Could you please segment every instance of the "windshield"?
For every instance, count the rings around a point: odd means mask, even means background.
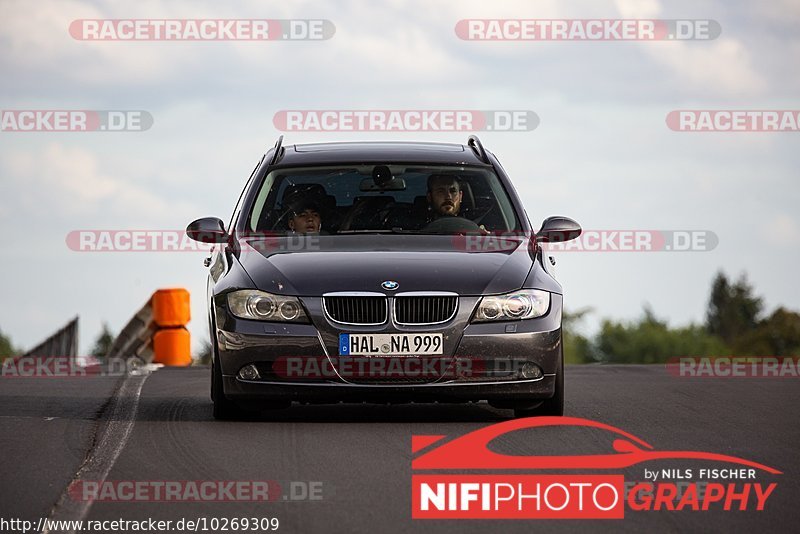
[[[519,223],[511,202],[499,179],[491,169],[461,166],[379,165],[378,164],[279,169],[273,171],[264,179],[247,220],[248,231],[275,234],[309,234],[406,233],[439,234],[506,232],[519,230]]]

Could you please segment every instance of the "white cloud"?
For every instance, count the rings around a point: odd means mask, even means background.
[[[661,3],[657,0],[615,0],[615,4],[619,13],[622,18],[626,18],[635,19],[640,18],[644,19],[651,18],[656,18],[661,15],[662,9]]]
[[[753,96],[762,93],[767,87],[766,81],[753,67],[751,55],[741,41],[723,36],[713,41],[643,43],[648,54],[670,68],[675,77],[672,82],[687,86],[689,92],[709,93],[727,97]]]
[[[70,22],[79,19],[131,19],[140,18],[159,19],[182,18],[277,18],[286,14],[289,8],[282,4],[272,4],[265,16],[263,5],[254,4],[238,12],[233,5],[184,1],[168,2],[104,3],[101,9],[90,3],[73,0],[44,0],[34,3],[16,0],[4,4],[3,23],[0,27],[0,53],[14,70],[40,73],[100,88],[122,84],[154,84],[168,80],[179,80],[186,76],[220,75],[220,66],[228,62],[248,58],[259,61],[263,67],[265,58],[278,54],[273,43],[218,43],[81,41],[73,39],[69,33]],[[217,64],[215,68],[209,68],[209,60]],[[226,59],[213,61],[216,54]]]
[[[5,154],[1,162],[3,174],[10,177],[12,183],[5,185],[24,211],[39,215],[71,217],[81,214],[87,215],[112,214],[120,221],[129,221],[136,219],[150,223],[163,219],[165,214],[186,213],[187,218],[196,209],[182,201],[170,202],[167,195],[162,195],[137,184],[133,178],[113,174],[120,168],[111,169],[103,168],[94,153],[79,147],[71,147],[54,142],[46,145],[41,151],[18,150]]]
[[[770,218],[767,222],[762,225],[761,232],[764,241],[774,246],[786,249],[792,249],[796,250],[800,245],[800,227],[796,218],[784,213],[780,213]]]
[[[763,2],[758,5],[758,10],[760,15],[773,21],[784,24],[788,23],[795,27],[800,21],[800,4],[795,0],[772,0],[769,2]]]
[[[45,72],[51,75],[56,74],[61,78],[87,84],[109,85],[121,82],[156,80],[169,73],[171,54],[161,47],[148,43],[84,42],[73,40],[68,31],[70,23],[75,19],[108,18],[109,12],[100,10],[89,4],[72,0],[60,1],[47,1],[32,3],[20,0],[7,3],[4,7],[4,22],[0,29],[0,50],[13,69],[21,71]]]
[[[571,307],[596,306],[598,316],[637,316],[643,291],[672,322],[680,323],[703,305],[701,297],[687,307],[686,294],[702,294],[718,266],[746,263],[755,283],[776,303],[800,302],[800,290],[788,283],[798,255],[798,187],[793,134],[693,135],[669,131],[663,122],[667,112],[696,101],[764,108],[794,108],[800,76],[793,66],[800,50],[794,27],[799,10],[796,3],[741,4],[640,1],[446,1],[424,4],[416,0],[317,2],[145,0],[139,2],[1,1],[3,22],[0,26],[0,91],[3,108],[94,109],[147,109],[155,118],[153,129],[137,134],[0,134],[0,217],[35,234],[5,247],[13,285],[5,296],[8,301],[25,302],[39,279],[51,279],[61,310],[30,325],[36,313],[0,312],[0,325],[17,339],[33,342],[74,313],[73,302],[82,302],[81,314],[97,326],[102,319],[114,319],[118,328],[153,288],[171,284],[194,288],[197,311],[202,311],[204,271],[198,257],[177,255],[79,255],[64,247],[63,235],[76,228],[176,228],[201,215],[228,216],[253,165],[277,136],[271,121],[274,112],[291,107],[533,109],[543,119],[538,129],[527,133],[481,132],[481,137],[508,169],[535,223],[557,212],[574,217],[588,228],[712,228],[720,237],[720,246],[712,253],[689,255],[565,255],[558,265]],[[713,41],[634,43],[479,43],[458,40],[453,27],[463,18],[614,18],[618,17],[717,18],[723,25],[722,37]],[[331,41],[286,43],[96,43],[76,41],[66,32],[72,19],[89,18],[323,18],[332,20],[338,30]],[[289,133],[286,142],[356,139],[423,139],[464,142],[464,133]],[[623,279],[631,285],[610,302],[598,279]],[[744,228],[759,243],[758,256],[740,240]],[[674,284],[653,284],[653,280],[680,280],[687,290],[676,293]],[[110,301],[105,296],[123,284],[126,293]],[[63,280],[52,278],[51,264],[62,268]],[[37,262],[17,262],[18,255],[36,256]]]
[[[648,55],[671,69],[671,74],[678,77],[664,76],[664,80],[683,85],[690,91],[728,96],[743,96],[757,94],[763,91],[767,85],[762,76],[754,69],[750,53],[741,41],[741,37],[726,37],[724,27],[722,37],[709,41],[642,42],[639,45]],[[661,3],[657,0],[614,0],[621,18],[675,18],[677,17],[664,17]]]

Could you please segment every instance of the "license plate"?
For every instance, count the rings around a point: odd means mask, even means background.
[[[443,355],[442,333],[435,334],[339,334],[339,355],[345,356],[370,355]]]

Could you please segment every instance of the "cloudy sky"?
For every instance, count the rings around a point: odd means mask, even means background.
[[[720,268],[735,276],[746,272],[770,311],[779,305],[800,309],[800,284],[795,283],[800,247],[800,133],[691,133],[670,131],[664,117],[674,109],[800,109],[800,3],[790,0],[756,2],[562,1],[299,1],[16,1],[0,0],[0,109],[146,110],[155,118],[152,128],[143,132],[42,133],[0,132],[0,221],[3,225],[1,329],[19,346],[29,348],[77,314],[81,319],[81,349],[87,351],[105,320],[116,333],[156,288],[182,286],[192,291],[194,344],[206,335],[203,253],[86,253],[71,251],[64,242],[68,231],[88,229],[181,229],[194,218],[213,214],[227,221],[240,191],[254,165],[279,134],[271,118],[285,109],[428,109],[533,110],[541,125],[529,132],[482,132],[481,137],[512,177],[535,227],[549,214],[569,215],[590,229],[712,230],[720,244],[710,252],[562,253],[556,258],[568,309],[591,307],[596,311],[584,327],[591,332],[601,317],[635,319],[646,302],[674,326],[703,319],[710,281]],[[453,28],[460,18],[609,18],[715,19],[722,27],[722,35],[713,41],[651,42],[471,42],[458,39]],[[337,29],[328,41],[96,42],[73,40],[68,31],[71,20],[98,19],[232,18],[257,19],[329,19]],[[360,139],[465,142],[465,133],[288,133],[287,143]]]

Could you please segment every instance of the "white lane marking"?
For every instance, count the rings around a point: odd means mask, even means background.
[[[101,484],[105,481],[115,462],[124,448],[134,425],[142,388],[149,373],[134,375],[127,375],[117,390],[103,413],[94,443],[86,458],[52,510],[48,518],[55,521],[84,520],[91,508],[93,501],[74,500],[69,493],[70,486],[81,480],[97,481]],[[49,534],[49,529],[45,528],[40,532]],[[63,531],[73,534],[75,530]]]
[[[35,416],[29,415],[31,416],[5,415],[0,415],[0,419],[14,419],[18,420],[23,419],[31,419],[49,421],[59,419],[61,418],[57,416],[49,417]]]

